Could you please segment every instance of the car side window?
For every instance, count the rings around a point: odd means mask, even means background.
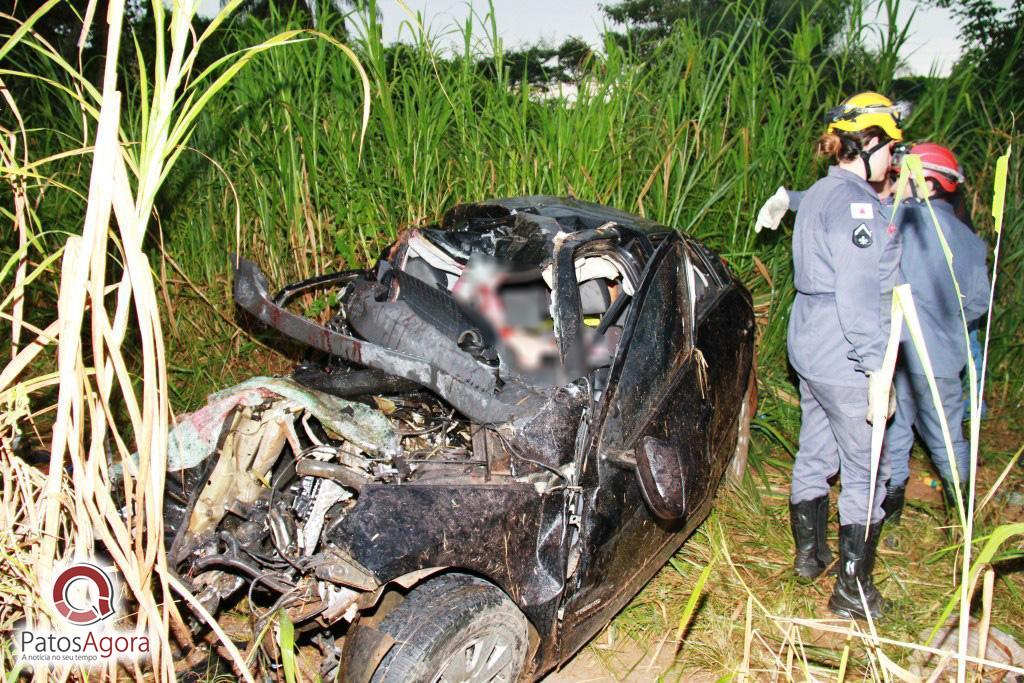
[[[690,254],[690,261],[692,265],[693,283],[693,298],[695,302],[695,317],[699,320],[712,306],[722,291],[728,287],[731,280],[727,271],[720,258],[701,243],[694,240],[687,243],[687,250]]]
[[[676,373],[686,361],[692,349],[692,312],[689,291],[689,266],[686,251],[681,241],[673,239],[661,244],[652,257],[639,290],[641,298],[632,324],[627,321],[627,335],[614,363],[621,366],[617,385],[609,398],[611,402],[604,434],[607,446],[616,452],[630,448],[649,415],[670,385]]]

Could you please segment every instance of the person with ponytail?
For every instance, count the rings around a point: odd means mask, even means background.
[[[887,183],[892,146],[902,139],[901,119],[905,109],[879,93],[865,92],[849,98],[827,114],[827,130],[816,143],[816,152],[833,163],[826,174],[801,197],[793,237],[794,280],[797,292],[789,321],[787,341],[790,362],[798,376],[802,418],[790,500],[791,526],[796,547],[794,568],[797,575],[810,580],[824,573],[833,560],[826,542],[830,480],[838,471],[842,486],[838,502],[840,523],[838,576],[828,606],[833,613],[845,618],[880,618],[885,604],[872,579],[875,553],[884,517],[885,483],[890,476],[884,456],[876,475],[871,508],[871,416],[878,401],[887,402],[888,417],[892,414],[891,393],[879,374],[888,337],[892,289],[896,282],[901,252],[900,234],[891,217],[892,206],[883,201],[875,187]]]

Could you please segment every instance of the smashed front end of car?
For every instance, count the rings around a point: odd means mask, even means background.
[[[299,629],[350,635],[362,612],[374,610],[388,590],[407,588],[434,573],[453,567],[485,576],[542,612],[561,590],[562,497],[556,490],[568,475],[535,466],[521,468],[512,464],[498,437],[469,422],[431,394],[416,392],[375,399],[375,408],[305,387],[293,378],[255,378],[211,397],[209,405],[185,418],[172,433],[165,522],[172,540],[168,560],[212,614],[243,596],[261,598],[265,621],[283,608]],[[367,680],[384,649],[374,658],[359,658],[360,676],[347,661],[345,680]],[[327,638],[322,673],[331,676],[339,664],[340,649]],[[357,634],[376,648],[389,640],[365,624]],[[535,551],[537,539],[547,536],[552,540]]]
[[[436,226],[407,230],[370,269],[327,274],[286,286],[274,295],[256,264],[235,259],[234,298],[239,307],[308,351],[290,377],[258,377],[212,396],[206,406],[179,421],[170,438],[165,513],[170,563],[210,612],[221,613],[247,598],[255,635],[283,610],[301,635],[324,652],[321,674],[351,681],[439,680],[453,671],[456,680],[532,679],[570,657],[634,596],[708,514],[723,474],[742,472],[756,395],[753,361],[754,319],[750,295],[717,257],[697,241],[637,216],[571,199],[527,197],[456,206]],[[431,622],[432,646],[425,646],[419,624]],[[273,650],[273,640],[259,636],[261,648]]]
[[[260,269],[242,258],[236,261],[234,296],[240,308],[315,352],[287,378],[256,378],[212,396],[207,406],[183,419],[171,434],[166,522],[171,543],[168,559],[211,613],[244,595],[272,602],[263,619],[283,608],[299,629],[346,636],[344,649],[325,645],[325,675],[342,668],[345,680],[366,680],[391,643],[363,615],[373,612],[386,593],[452,567],[483,577],[507,593],[540,633],[552,634],[560,595],[573,568],[571,538],[578,538],[578,441],[584,437],[587,411],[602,393],[599,371],[609,365],[651,244],[626,213],[619,223],[581,203],[570,212],[538,212],[526,203],[462,206],[447,214],[443,227],[409,230],[372,269],[323,276],[288,286],[272,297]],[[333,316],[320,322],[291,311],[287,304],[303,295],[327,290],[338,300]],[[556,647],[553,639],[533,639],[542,661],[554,661]]]

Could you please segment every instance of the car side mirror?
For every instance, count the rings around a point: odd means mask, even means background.
[[[680,450],[676,447],[651,436],[645,436],[635,450],[636,471],[640,488],[646,503],[654,515],[666,521],[675,521],[681,519],[686,514],[685,479]]]

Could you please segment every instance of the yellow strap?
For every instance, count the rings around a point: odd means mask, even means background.
[[[890,222],[895,225],[898,210],[903,199],[906,195],[907,187],[909,181],[911,177],[907,162],[907,158],[911,156],[909,153],[904,155],[900,165],[900,171],[894,189],[894,199]]]
[[[994,226],[997,236],[1001,231],[1003,219],[1006,185],[1008,170],[1008,161],[1012,150],[1012,146],[1008,146],[1006,153],[998,158],[996,163],[992,209],[992,214],[995,220]]]

